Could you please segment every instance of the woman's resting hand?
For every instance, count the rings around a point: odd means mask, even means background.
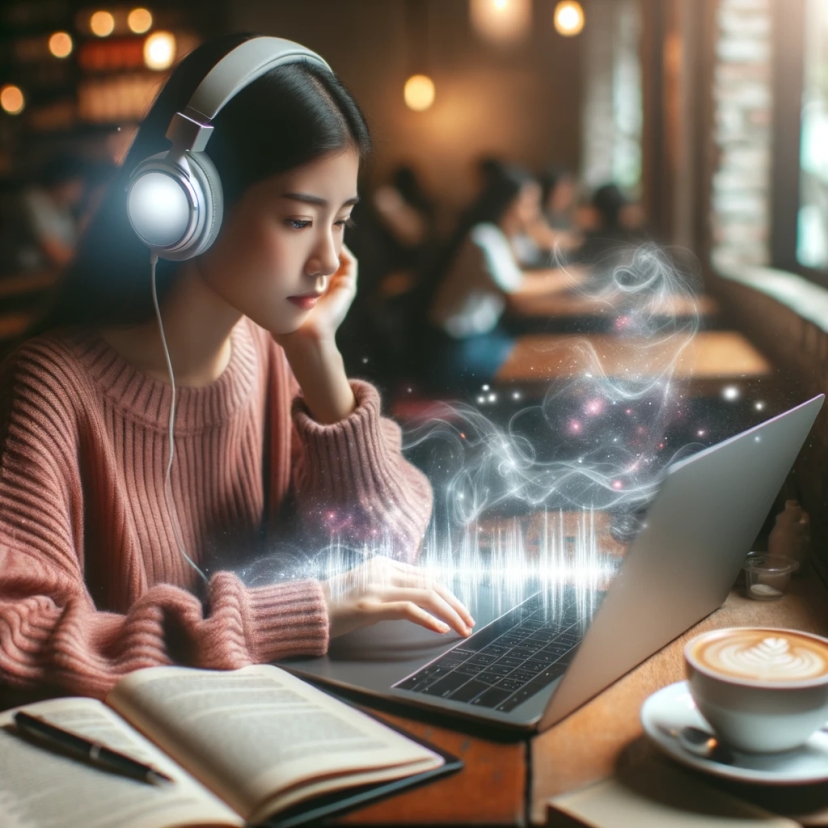
[[[380,555],[353,569],[321,582],[329,617],[331,638],[383,620],[406,619],[436,632],[445,633],[452,629],[465,637],[470,635],[474,621],[466,608],[447,588],[438,583],[424,570]]]

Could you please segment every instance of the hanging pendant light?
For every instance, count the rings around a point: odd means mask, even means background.
[[[472,26],[480,37],[492,43],[501,44],[513,43],[522,40],[529,32],[531,25],[531,0],[469,0],[469,9]]]
[[[404,86],[403,95],[406,106],[413,111],[420,112],[427,110],[433,105],[436,93],[434,81],[428,73],[428,9],[423,7],[419,0],[407,0],[405,8],[405,28],[407,36],[407,46],[409,70],[410,74]]]
[[[583,30],[585,22],[585,17],[583,9],[580,3],[575,0],[563,0],[557,4],[554,13],[554,24],[557,32],[563,36],[568,37],[576,36]]]
[[[435,87],[433,81],[429,76],[421,74],[417,74],[410,77],[407,81],[404,88],[404,99],[407,106],[414,111],[424,111],[431,107],[434,102],[435,96]]]

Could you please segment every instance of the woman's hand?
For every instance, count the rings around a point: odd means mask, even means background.
[[[333,342],[336,332],[344,320],[356,295],[357,287],[358,263],[351,251],[343,244],[339,257],[340,265],[332,277],[326,290],[300,327],[295,332],[273,336],[283,347],[302,339],[318,342]]]
[[[423,570],[382,556],[378,556],[353,569],[321,582],[329,617],[331,638],[383,620],[405,619],[437,632],[446,634],[451,628],[464,637],[470,635],[474,621],[466,608],[449,590],[435,581]]]
[[[356,402],[345,372],[344,363],[335,341],[335,334],[345,317],[356,294],[358,262],[344,244],[340,254],[340,266],[332,277],[328,288],[298,330],[288,334],[274,335],[274,339],[282,346],[295,376],[301,388],[310,413],[318,423],[331,424],[344,419],[353,412]]]

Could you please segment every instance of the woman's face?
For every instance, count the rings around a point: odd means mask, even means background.
[[[251,186],[227,215],[215,244],[198,259],[198,269],[205,281],[222,299],[259,325],[277,335],[291,333],[299,328],[328,286],[331,278],[338,268],[345,226],[357,198],[358,154],[354,148],[325,155],[295,169],[270,177]]]
[[[508,222],[521,229],[528,226],[537,219],[540,213],[540,206],[541,188],[536,182],[527,182],[522,187],[505,214]]]

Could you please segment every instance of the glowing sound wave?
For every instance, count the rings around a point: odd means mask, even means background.
[[[420,560],[427,574],[451,586],[461,600],[469,603],[482,583],[495,585],[504,610],[540,589],[555,612],[563,607],[564,592],[574,594],[583,618],[590,618],[600,591],[615,570],[615,561],[600,548],[595,511],[635,511],[647,504],[656,491],[663,471],[680,452],[666,446],[665,430],[673,418],[684,416],[685,397],[673,379],[676,365],[700,327],[692,281],[678,272],[659,249],[649,245],[633,250],[628,261],[583,290],[593,300],[617,310],[613,328],[619,338],[634,337],[638,347],[636,363],[627,367],[622,378],[607,375],[595,350],[585,338],[579,349],[585,368],[549,390],[541,403],[512,414],[506,427],[500,427],[473,406],[457,404],[443,406],[444,414],[407,435],[406,449],[429,446],[438,460],[434,469],[435,517],[424,541]],[[335,540],[294,572],[294,576],[328,579],[372,555],[405,556],[391,534],[361,549],[352,549]],[[537,516],[487,524],[486,514],[504,507]],[[524,417],[539,417],[547,433],[530,436],[519,430]],[[669,312],[675,304],[683,304],[687,312],[678,316]]]
[[[627,264],[614,268],[605,279],[584,289],[591,299],[619,309],[613,326],[619,339],[632,337],[637,347],[635,364],[626,367],[622,378],[607,375],[597,352],[586,338],[578,345],[580,371],[549,389],[540,406],[524,408],[510,417],[507,425],[500,428],[475,407],[459,404],[445,407],[445,415],[408,434],[407,449],[432,441],[440,441],[441,458],[436,470],[450,476],[443,492],[446,514],[454,525],[465,526],[492,508],[511,500],[530,508],[557,507],[572,509],[635,509],[646,504],[654,495],[662,471],[676,455],[665,445],[665,429],[673,417],[685,415],[685,396],[674,380],[675,367],[701,326],[691,280],[677,271],[658,248],[648,244],[635,250]],[[529,437],[519,430],[526,417],[540,413],[547,433]],[[683,304],[688,313],[677,316],[668,311],[677,304]],[[541,452],[552,447],[552,457],[541,457]]]

